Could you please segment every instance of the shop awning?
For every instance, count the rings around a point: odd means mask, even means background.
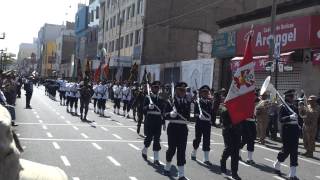
[[[266,71],[266,66],[269,61],[269,57],[268,55],[266,56],[255,56],[253,57],[255,64],[255,71]],[[289,56],[295,52],[296,51],[292,51],[290,52],[282,53],[280,56],[280,60],[279,62],[285,65],[288,64],[290,64],[291,59],[290,57],[292,56]],[[235,58],[231,59],[231,70],[234,71],[239,67],[240,63],[240,61],[244,58],[242,57],[233,57]]]

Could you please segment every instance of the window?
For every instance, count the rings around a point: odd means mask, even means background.
[[[122,11],[122,16],[121,16],[123,23],[125,19],[125,10]]]
[[[134,17],[135,15],[135,4],[132,4],[131,11],[131,17]]]
[[[143,10],[143,0],[138,0],[137,7],[137,14],[141,14]]]
[[[109,20],[106,20],[106,32],[109,28]]]
[[[120,40],[120,49],[123,49],[123,45],[124,37],[121,37]]]
[[[119,49],[120,45],[120,39],[117,39],[116,42],[116,50],[121,50]]]
[[[120,25],[120,13],[118,13],[117,16],[117,25]]]
[[[131,33],[130,36],[129,46],[132,46],[133,44],[133,33]]]
[[[91,10],[90,17],[90,22],[93,22],[94,20],[94,12],[95,11]]]
[[[96,19],[99,19],[99,7],[96,7]]]
[[[131,7],[128,7],[127,10],[126,19],[128,20],[130,17],[130,11]]]
[[[136,30],[135,35],[135,45],[140,44],[141,32],[141,30]]]
[[[129,35],[130,34],[126,35],[125,40],[125,47],[126,49],[129,45]]]
[[[107,0],[107,8],[110,8],[110,0]]]

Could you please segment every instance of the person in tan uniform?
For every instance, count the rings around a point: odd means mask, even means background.
[[[11,122],[11,117],[9,113],[6,108],[0,105],[0,180],[68,180],[68,178],[64,171],[57,167],[49,166],[45,165],[22,159],[20,159],[20,154],[23,150],[20,145],[20,143],[17,136],[12,129]]]
[[[259,143],[264,144],[265,144],[266,132],[269,122],[268,110],[270,106],[270,102],[268,99],[269,95],[270,94],[266,93],[261,96],[261,101],[256,105],[255,109],[255,113],[257,124],[257,136],[259,140]]]
[[[320,108],[317,104],[317,97],[313,95],[310,95],[308,99],[308,104],[306,105],[302,102],[299,103],[299,113],[302,118],[304,123],[302,128],[303,134],[304,148],[305,146],[306,152],[303,154],[308,157],[313,157],[313,153],[315,149],[315,142],[318,124],[320,121]]]

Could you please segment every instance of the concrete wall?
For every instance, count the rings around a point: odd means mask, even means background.
[[[311,61],[308,62],[303,64],[302,68],[301,81],[301,86],[304,90],[307,95],[308,96],[312,94],[314,95],[318,95],[319,92],[320,94],[320,65],[313,65]]]

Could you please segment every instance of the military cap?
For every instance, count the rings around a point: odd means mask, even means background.
[[[284,92],[285,97],[286,96],[291,96],[295,95],[295,90],[294,89],[290,89]]]
[[[210,91],[210,87],[207,85],[203,85],[205,86],[200,87],[199,91]]]
[[[161,82],[159,81],[154,81],[150,84],[153,86],[161,86]]]
[[[188,84],[184,82],[178,82],[175,86],[175,88],[187,88]]]

